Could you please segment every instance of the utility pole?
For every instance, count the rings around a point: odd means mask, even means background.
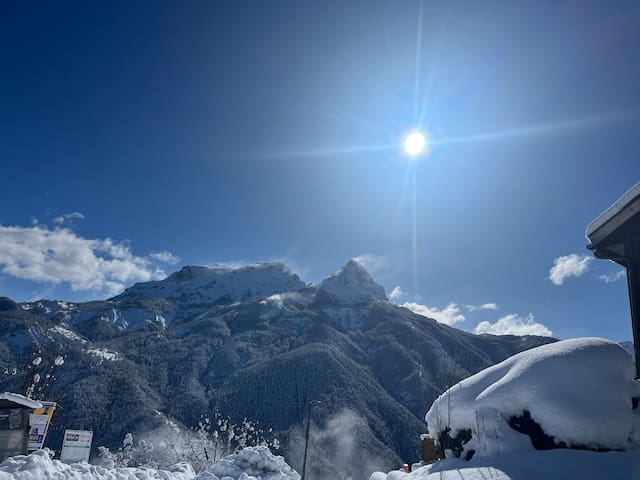
[[[305,435],[305,444],[303,462],[303,466],[301,480],[305,480],[306,471],[306,467],[308,447],[310,432],[310,423],[312,410],[312,406],[321,404],[321,402],[317,400],[313,400],[309,402],[307,413],[307,421]]]

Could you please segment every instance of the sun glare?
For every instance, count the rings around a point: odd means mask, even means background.
[[[428,153],[428,143],[427,138],[424,133],[418,131],[410,133],[406,136],[403,144],[404,148],[406,154],[412,157],[418,157],[424,155]]]

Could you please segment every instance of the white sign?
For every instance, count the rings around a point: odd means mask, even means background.
[[[65,430],[61,455],[61,461],[67,463],[88,462],[92,443],[93,431],[71,430]]]

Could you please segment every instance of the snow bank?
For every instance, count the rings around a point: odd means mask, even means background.
[[[372,474],[370,480],[507,480],[610,480],[637,480],[640,476],[640,451],[616,452],[608,452],[604,453],[563,449],[559,450],[518,452],[491,457],[475,457],[469,462],[459,459],[447,459],[432,465],[416,469],[409,474],[397,471],[386,474],[379,472]]]
[[[52,460],[49,456],[48,450],[38,450],[27,456],[10,457],[0,464],[0,480],[48,480],[52,479],[61,480],[191,480],[195,474],[191,466],[185,463],[181,463],[164,470],[157,470],[146,468],[112,468],[112,462],[107,462],[102,466],[96,466],[85,463],[78,463],[69,465],[56,460]]]
[[[273,455],[267,447],[247,447],[238,453],[224,458],[214,463],[207,468],[207,472],[223,479],[229,477],[234,480],[251,480],[254,478],[260,480],[300,480],[300,475],[285,462],[283,457]],[[212,476],[204,476],[207,474],[200,474],[197,480],[206,480],[204,479],[218,480]]]
[[[634,364],[627,352],[617,344],[603,339],[586,338],[568,340],[542,346],[523,352],[467,378],[444,393],[435,401],[425,418],[431,432],[437,436],[449,427],[451,438],[466,430],[472,437],[462,448],[468,453],[473,449],[475,456],[485,456],[512,451],[528,450],[532,448],[529,436],[517,432],[507,423],[529,411],[530,416],[555,443],[598,449],[624,450],[640,446],[640,416],[632,410],[632,397],[640,396],[640,388],[634,379]]]
[[[47,449],[36,451],[27,456],[10,457],[0,464],[0,480],[119,480],[300,480],[300,476],[284,461],[283,457],[273,455],[267,447],[247,447],[237,454],[222,459],[209,466],[207,471],[196,475],[191,465],[182,462],[162,470],[143,467],[115,467],[112,460],[104,461],[100,467],[85,463],[67,464],[51,459]]]

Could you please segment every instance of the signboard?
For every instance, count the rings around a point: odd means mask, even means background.
[[[67,463],[88,462],[92,443],[93,431],[71,430],[65,430],[62,449],[60,458],[62,462]]]
[[[28,439],[28,450],[35,450],[42,449],[50,422],[51,418],[56,407],[56,402],[40,402],[43,406],[42,408],[34,409],[29,418],[29,423],[30,427]]]

